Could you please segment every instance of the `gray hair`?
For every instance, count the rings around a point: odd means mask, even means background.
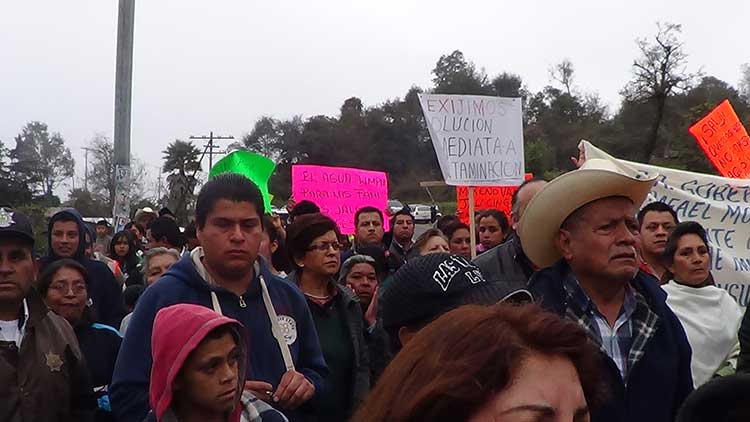
[[[180,255],[178,251],[174,249],[163,247],[158,247],[147,250],[144,254],[144,258],[142,264],[142,273],[146,276],[148,276],[149,263],[154,257],[164,255],[170,255],[174,257],[178,262],[180,258]]]
[[[354,255],[347,259],[342,265],[340,271],[339,280],[338,280],[340,284],[346,284],[346,278],[351,271],[354,266],[358,264],[366,263],[371,265],[377,270],[376,262],[374,258],[368,255],[358,254],[360,255]]]

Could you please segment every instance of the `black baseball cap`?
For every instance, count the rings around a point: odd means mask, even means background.
[[[483,276],[480,269],[463,257],[446,253],[433,253],[410,260],[395,273],[391,282],[386,289],[381,299],[383,326],[386,330],[394,330],[403,327],[426,325],[443,314],[462,305],[471,304],[489,305],[505,301],[525,303],[533,301],[532,295],[528,291],[503,283],[488,282]]]
[[[14,237],[23,239],[29,241],[33,246],[34,242],[33,230],[31,223],[28,217],[24,214],[13,209],[4,207],[0,207],[0,238]]]

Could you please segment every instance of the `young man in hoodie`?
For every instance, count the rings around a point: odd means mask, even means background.
[[[199,305],[178,304],[159,310],[154,322],[152,344],[152,356],[153,362],[149,393],[152,411],[148,415],[147,421],[168,422],[287,422],[286,418],[279,412],[244,389],[245,373],[248,352],[245,331],[240,323]]]
[[[264,261],[257,258],[262,235],[261,217],[264,212],[263,199],[256,185],[240,175],[224,173],[204,185],[199,194],[196,206],[197,235],[202,245],[178,262],[141,296],[131,319],[115,369],[111,394],[113,410],[121,422],[141,422],[149,410],[148,389],[151,366],[152,325],[157,312],[162,308],[179,303],[199,304],[240,321],[248,329],[253,355],[248,364],[245,388],[282,410],[293,421],[303,421],[316,415],[310,399],[323,389],[323,381],[328,373],[312,318],[304,297],[296,286],[271,274]]]
[[[69,208],[60,211],[53,215],[48,224],[48,256],[41,259],[41,267],[42,271],[51,263],[64,258],[71,258],[83,265],[92,280],[89,289],[89,296],[95,313],[96,321],[117,328],[125,314],[125,310],[122,300],[122,290],[113,273],[104,263],[87,258],[85,254],[86,246],[85,240],[87,231],[81,216],[75,209]]]

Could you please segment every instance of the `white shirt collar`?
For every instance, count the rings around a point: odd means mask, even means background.
[[[6,329],[4,333],[1,329],[0,331],[0,339],[7,341],[11,341],[15,342],[20,351],[20,349],[26,326],[29,319],[29,310],[26,298],[23,301],[23,320],[20,325],[18,319],[11,321],[3,321],[7,323],[12,322],[14,324],[4,324]],[[8,330],[13,330],[9,332]]]

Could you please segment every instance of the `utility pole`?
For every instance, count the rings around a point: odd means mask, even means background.
[[[221,148],[217,145],[214,145],[214,140],[232,140],[236,139],[232,136],[215,136],[211,130],[209,136],[190,136],[189,139],[194,140],[209,140],[205,147],[200,162],[203,158],[207,152],[209,156],[209,167],[208,169],[209,173],[213,163],[213,150],[216,148]]]
[[[161,182],[162,178],[161,167],[159,167],[158,179],[157,184],[157,205],[160,206],[162,205],[161,200],[162,199],[161,194]]]
[[[117,34],[115,97],[114,141],[115,181],[115,197],[113,211],[116,230],[120,230],[129,216],[130,151],[130,139],[132,84],[132,67],[135,0],[119,0]]]
[[[84,160],[85,164],[84,183],[84,189],[87,193],[88,191],[88,186],[87,182],[88,176],[88,155],[89,151],[91,151],[94,149],[87,147],[82,147],[81,149],[85,151]]]

